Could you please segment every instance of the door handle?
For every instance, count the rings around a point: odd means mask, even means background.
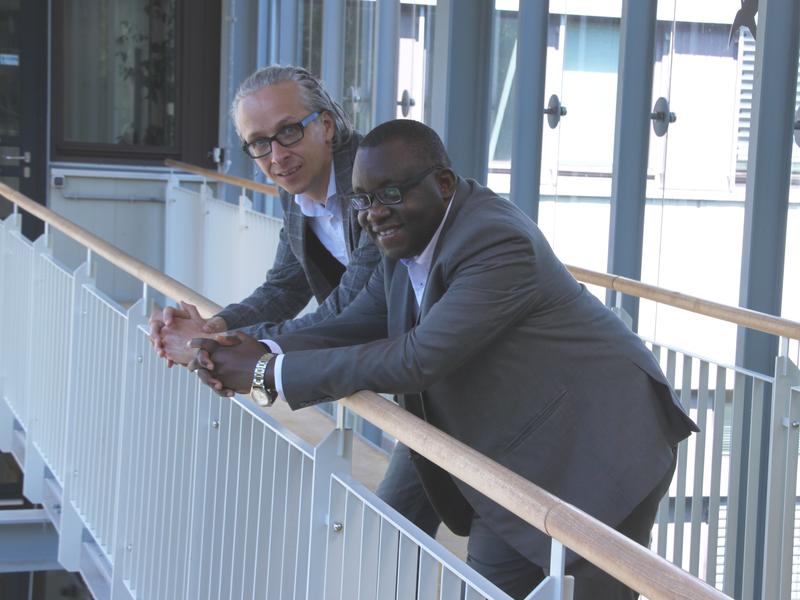
[[[31,152],[24,152],[22,156],[17,156],[7,155],[3,156],[3,160],[13,160],[22,161],[27,164],[30,164],[31,160]]]

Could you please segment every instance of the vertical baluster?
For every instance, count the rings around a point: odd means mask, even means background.
[[[236,471],[236,480],[235,484],[237,492],[232,540],[232,554],[229,562],[230,566],[228,570],[231,574],[227,598],[239,598],[242,594],[242,585],[243,581],[239,571],[247,559],[244,551],[247,541],[247,529],[249,525],[249,514],[250,486],[249,478],[254,418],[247,412],[242,409],[237,461],[235,465]]]
[[[396,599],[397,581],[396,571],[399,551],[399,539],[400,535],[398,530],[386,520],[382,520],[380,533],[378,583],[376,598],[378,600],[392,600]]]
[[[719,542],[719,525],[721,494],[721,480],[723,445],[723,435],[726,407],[726,369],[717,365],[716,372],[716,383],[714,395],[714,402],[710,467],[711,475],[709,490],[708,540],[706,562],[707,567],[705,580],[713,586],[717,586],[717,566]]]
[[[684,565],[683,548],[683,542],[685,526],[687,462],[688,458],[688,440],[684,440],[678,446],[675,498],[675,531],[673,563],[680,567]],[[682,355],[682,370],[680,396],[683,406],[688,410],[691,405],[691,380],[693,360],[690,356]]]
[[[330,501],[328,514],[329,523],[325,561],[324,586],[326,600],[351,600],[347,598],[342,598],[341,594],[343,574],[345,545],[344,544],[344,531],[349,525],[346,520],[346,506],[347,494],[343,486],[336,480],[332,478],[331,483]]]
[[[708,376],[709,366],[707,362],[701,360],[699,364],[697,410],[696,422],[700,431],[693,436],[695,451],[692,464],[694,470],[691,512],[691,533],[689,571],[696,576],[700,575],[699,570],[701,543],[701,529],[704,507],[704,489],[706,453],[706,430],[708,399],[709,394],[708,383]]]
[[[269,554],[274,495],[274,476],[275,464],[274,459],[277,451],[278,437],[271,429],[265,429],[263,451],[261,457],[261,463],[259,487],[261,491],[259,499],[260,504],[258,512],[259,517],[256,538],[257,558],[256,562],[254,588],[255,598],[265,598],[267,588],[269,561]]]
[[[739,503],[741,486],[747,484],[742,479],[744,475],[742,468],[745,434],[744,427],[745,403],[745,389],[748,381],[747,376],[737,371],[734,377],[733,406],[733,418],[731,427],[730,446],[728,500],[726,514],[725,570],[723,584],[723,591],[729,595],[733,594],[736,573],[733,568],[742,540],[739,530],[739,515],[742,508]]]
[[[281,581],[283,562],[283,549],[285,534],[285,521],[288,474],[288,455],[289,451],[288,444],[284,439],[278,438],[274,460],[275,464],[272,487],[273,493],[272,517],[270,527],[267,598],[281,598]]]
[[[416,600],[416,582],[419,563],[419,547],[410,539],[405,534],[401,533],[399,547],[397,571],[397,600]]]
[[[362,500],[352,493],[348,493],[346,499],[344,528],[342,532],[344,536],[344,551],[342,563],[342,577],[340,597],[346,599],[356,599],[358,592],[358,581],[359,567],[363,559],[361,552],[363,508]]]
[[[358,600],[371,600],[376,597],[378,573],[381,518],[372,508],[364,507],[361,529],[362,533],[361,546],[361,561],[359,567],[359,574]]]
[[[284,558],[283,563],[282,583],[283,597],[289,599],[297,597],[294,584],[296,577],[295,571],[297,567],[296,560],[298,549],[298,532],[301,527],[301,515],[298,510],[301,504],[300,499],[302,479],[303,453],[295,447],[290,445],[287,460],[287,488],[284,519],[285,525],[284,542],[282,554]]]
[[[762,447],[762,433],[764,406],[764,396],[765,388],[763,380],[753,377],[751,391],[752,395],[749,440],[748,470],[746,504],[745,529],[743,537],[744,547],[744,565],[742,582],[742,596],[746,598],[755,597],[755,581],[754,577],[755,569],[748,566],[755,564],[761,557],[756,557],[757,540],[761,533],[758,527],[758,503]]]

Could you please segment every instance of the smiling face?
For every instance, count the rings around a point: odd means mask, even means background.
[[[361,225],[373,239],[381,251],[387,256],[394,259],[415,257],[420,254],[428,244],[439,226],[455,189],[455,174],[449,169],[434,170],[418,184],[403,193],[400,204],[384,205],[375,200],[369,208],[359,212],[358,217]],[[353,192],[370,192],[409,180],[431,167],[399,139],[393,139],[374,147],[363,147],[358,150],[353,169]]]
[[[281,187],[291,194],[305,194],[317,201],[325,202],[332,161],[332,142],[335,131],[334,123],[328,112],[323,112],[305,127],[303,139],[287,148],[273,141],[271,154],[255,160],[261,170]],[[235,118],[238,132],[246,143],[260,138],[274,136],[283,126],[299,122],[312,111],[303,102],[298,84],[293,81],[284,81],[263,88],[243,98],[237,108]]]

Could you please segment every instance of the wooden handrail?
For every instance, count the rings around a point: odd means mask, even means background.
[[[221,173],[217,171],[207,169],[183,162],[170,159],[165,159],[164,163],[168,166],[205,177],[205,178],[220,181],[269,195],[274,196],[278,196],[278,187],[271,185],[252,181],[247,179]]]
[[[634,296],[655,301],[667,305],[779,336],[794,339],[800,339],[800,322],[794,321],[747,309],[723,304],[669,290],[624,277],[593,271],[575,266],[565,265],[575,278],[580,281],[601,286]]]
[[[346,407],[374,424],[535,527],[553,537],[613,576],[651,599],[724,600],[727,596],[607,526],[476,451],[372,392],[362,391],[342,400]],[[168,276],[158,271],[4,184],[0,182],[0,194],[111,262],[116,266],[171,298],[190,300],[206,315],[215,314],[221,307]]]
[[[651,599],[721,600],[730,598],[721,592],[599,521],[534,484],[373,392],[363,391],[341,400],[345,406],[438,465],[459,479],[543,532],[556,539],[617,579]]]

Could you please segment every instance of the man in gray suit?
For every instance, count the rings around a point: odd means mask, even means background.
[[[275,389],[295,409],[342,397],[362,389],[399,394],[404,408],[644,545],[648,542],[659,499],[667,490],[675,465],[675,445],[695,430],[650,352],[630,330],[566,271],[535,224],[513,205],[472,180],[458,179],[436,133],[413,121],[394,121],[379,126],[363,139],[354,164],[352,202],[364,227],[385,256],[363,291],[339,316],[312,327],[259,342],[244,335],[192,340],[199,353],[191,365],[202,380],[223,394],[251,392],[256,398]],[[427,494],[446,524],[470,533],[467,562],[515,598],[524,598],[542,578],[550,555],[547,537],[471,488],[417,456],[415,463]],[[567,570],[575,576],[575,598],[633,598],[635,593],[584,560],[570,554]]]
[[[208,320],[203,319],[193,305],[184,302],[180,309],[170,308],[154,312],[150,322],[152,342],[157,352],[171,363],[186,364],[194,355],[185,345],[191,338],[211,336],[222,331],[239,329],[257,337],[270,337],[319,323],[341,312],[364,286],[379,261],[380,253],[357,221],[357,212],[342,197],[352,192],[352,165],[361,136],[354,131],[344,111],[329,95],[320,81],[302,68],[291,66],[270,66],[255,72],[240,85],[232,104],[231,113],[244,150],[267,176],[278,184],[283,215],[283,226],[275,260],[262,285],[241,302],[230,305]],[[435,535],[440,521],[422,494],[406,448],[399,444],[379,489],[380,496],[430,535]],[[319,305],[316,311],[295,318],[313,295]]]

